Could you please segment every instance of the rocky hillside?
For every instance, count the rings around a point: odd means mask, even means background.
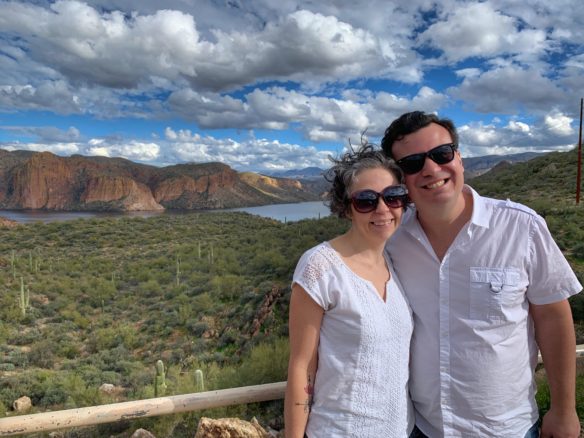
[[[306,186],[294,179],[269,177],[246,173],[239,173],[222,163],[183,164],[159,168],[135,163],[121,158],[89,157],[82,156],[60,157],[48,152],[8,151],[0,149],[0,209],[33,209],[79,211],[87,210],[100,211],[123,211],[181,209],[214,209],[317,200],[319,194],[312,185]]]

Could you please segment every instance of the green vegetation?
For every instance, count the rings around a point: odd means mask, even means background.
[[[0,416],[20,396],[27,395],[33,400],[33,412],[63,409],[154,397],[156,393],[170,395],[280,381],[286,379],[287,357],[287,316],[291,277],[298,258],[305,250],[344,231],[348,223],[334,218],[284,223],[243,213],[193,213],[152,218],[92,219],[0,229],[0,374]],[[281,421],[282,402],[275,402],[151,419],[124,425],[129,430],[146,426],[158,436],[191,436],[201,415],[237,415],[248,419],[255,414],[263,422]],[[118,433],[124,426],[119,424],[86,429],[74,436],[107,436]],[[101,393],[99,388],[105,382],[122,388],[115,396]],[[163,364],[158,376],[156,364],[160,359]]]

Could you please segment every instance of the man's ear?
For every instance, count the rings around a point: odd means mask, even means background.
[[[457,157],[462,168],[463,168],[463,173],[464,171],[464,166],[462,157],[459,151],[457,149],[456,153]]]

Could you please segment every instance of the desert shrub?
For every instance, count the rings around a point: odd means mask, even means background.
[[[53,367],[55,361],[55,357],[54,353],[55,349],[55,346],[53,342],[49,342],[47,340],[43,341],[37,342],[31,346],[31,350],[28,354],[29,363],[33,365],[41,368],[45,368],[49,369]]]

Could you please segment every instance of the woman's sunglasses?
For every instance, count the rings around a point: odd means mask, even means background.
[[[368,213],[373,211],[378,207],[379,197],[383,200],[387,207],[392,208],[400,208],[405,206],[408,201],[407,190],[405,186],[401,185],[395,185],[384,188],[380,193],[369,189],[355,192],[351,196],[351,202],[355,210],[360,213]]]
[[[424,153],[413,154],[396,161],[396,163],[402,170],[406,174],[414,174],[419,172],[423,169],[425,162],[427,156],[436,163],[440,165],[446,164],[450,162],[454,159],[455,153],[458,145],[451,143],[440,145]]]

